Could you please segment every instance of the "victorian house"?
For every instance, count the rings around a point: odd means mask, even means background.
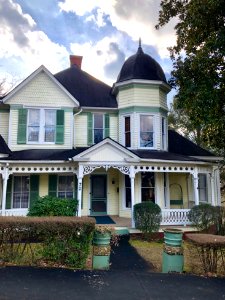
[[[63,198],[77,198],[79,202],[78,216],[110,215],[131,218],[134,204],[145,201],[153,201],[161,207],[163,216],[162,224],[188,224],[187,213],[192,206],[201,203],[209,203],[220,206],[220,181],[217,163],[219,159],[208,151],[199,147],[176,132],[168,129],[167,114],[167,95],[170,89],[161,66],[139,46],[137,53],[128,58],[124,63],[116,81],[112,87],[98,80],[82,70],[82,57],[70,55],[70,67],[54,75],[43,66],[40,67],[0,101],[0,214],[4,216],[15,215],[13,216],[26,215],[29,207],[39,196],[51,195]]]

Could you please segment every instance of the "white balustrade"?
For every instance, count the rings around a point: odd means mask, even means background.
[[[28,212],[28,209],[6,209],[5,212],[5,216],[26,216]],[[2,212],[0,209],[0,216],[2,216]]]
[[[162,220],[161,225],[189,225],[191,224],[187,216],[190,209],[162,209]]]

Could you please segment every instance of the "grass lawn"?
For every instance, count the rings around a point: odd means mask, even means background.
[[[162,262],[163,246],[163,242],[159,241],[160,242],[152,241],[147,241],[139,239],[131,238],[129,243],[136,249],[140,256],[141,256],[148,262],[152,263],[155,272],[162,272]],[[199,256],[196,249],[190,244],[186,241],[183,242],[184,254],[184,272],[199,275],[205,275],[202,266]],[[225,276],[225,271],[220,266],[218,269],[218,276]],[[211,273],[206,275],[212,275]]]

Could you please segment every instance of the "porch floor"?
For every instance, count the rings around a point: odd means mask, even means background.
[[[120,217],[115,215],[110,215],[111,219],[112,218],[115,223],[115,224],[108,225],[106,226],[111,226],[117,228],[117,229],[121,228],[127,228],[130,233],[140,233],[140,231],[131,227],[131,218]],[[190,226],[174,225],[163,225],[161,226],[160,227],[159,232],[161,232],[166,228],[176,228],[182,230],[183,232],[196,231],[197,231],[196,228]]]

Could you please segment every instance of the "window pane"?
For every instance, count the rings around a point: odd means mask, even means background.
[[[29,118],[28,125],[31,126],[39,126],[40,120],[40,110],[38,109],[29,109]]]
[[[55,137],[56,117],[56,111],[54,110],[45,110],[45,142],[53,142],[55,141]]]
[[[59,176],[58,179],[58,197],[61,198],[73,198],[73,193],[74,187],[73,176]]]
[[[103,130],[101,129],[94,129],[94,143],[97,143],[103,140]]]
[[[131,184],[130,177],[127,175],[125,175],[125,198],[126,196],[125,201],[125,206],[126,208],[130,208],[131,206]]]
[[[94,114],[94,128],[102,128],[103,130],[103,115],[99,114]]]
[[[199,191],[199,201],[202,202],[207,202],[207,179],[206,174],[199,174],[199,180],[198,184],[200,185],[198,187]]]
[[[125,132],[130,131],[130,117],[125,117]]]
[[[125,145],[126,147],[130,147],[131,145],[131,140],[130,125],[130,117],[128,116],[129,117],[125,117]]]
[[[33,142],[38,142],[39,140],[40,121],[40,110],[36,109],[29,109],[28,118],[28,141]]]
[[[145,115],[141,115],[140,118],[140,147],[153,147],[153,117],[151,116]]]
[[[144,173],[141,173],[142,183],[142,187],[141,191],[142,197],[142,202],[145,201],[151,201],[155,202],[155,184],[154,173],[148,172]]]

